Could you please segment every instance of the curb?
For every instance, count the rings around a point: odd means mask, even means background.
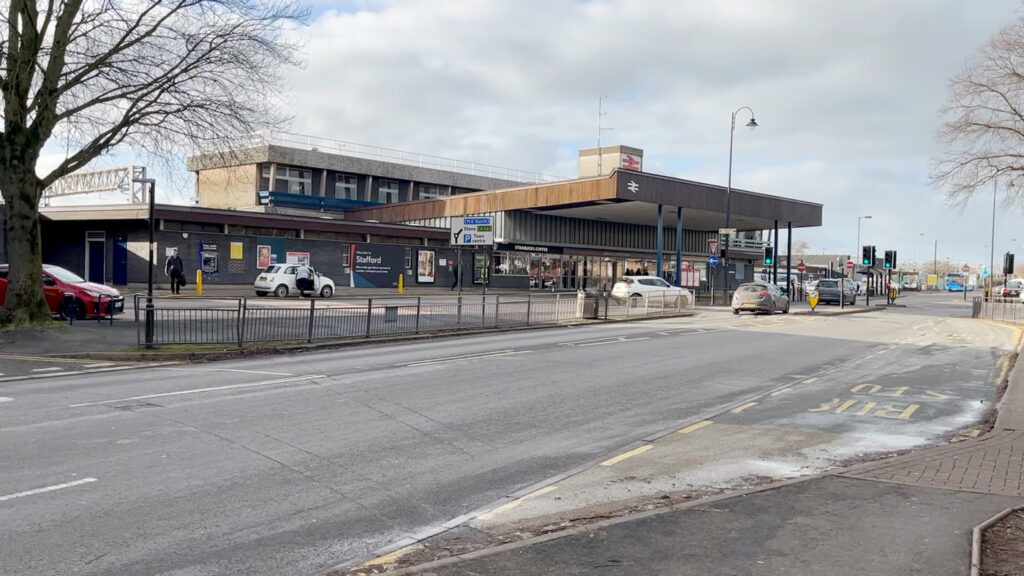
[[[983,533],[994,524],[1010,514],[1015,512],[1024,510],[1024,505],[1009,508],[999,513],[980,524],[975,527],[972,532],[971,566],[970,571],[970,576],[980,576],[981,564],[981,550]]]
[[[815,310],[808,310],[791,312],[791,315],[827,316],[834,316],[856,314],[872,312],[885,311],[884,307],[863,307],[859,308],[854,308],[847,310],[843,309],[835,310],[831,310],[827,312],[819,312]]]

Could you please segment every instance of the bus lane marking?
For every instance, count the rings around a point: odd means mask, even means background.
[[[642,446],[604,461],[599,464],[601,466],[612,466],[624,460],[644,453],[652,449],[653,445],[647,444],[649,445]]]
[[[734,414],[738,414],[752,407],[757,405],[757,402],[750,402],[733,409],[729,411]]]
[[[688,434],[707,426],[714,422],[710,420],[704,420],[680,429],[677,433],[684,434]]]
[[[74,481],[25,491],[7,495],[0,496],[0,502],[2,502],[15,499],[59,490],[68,488],[97,481],[97,479],[90,477]]]

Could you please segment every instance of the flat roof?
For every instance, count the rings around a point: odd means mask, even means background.
[[[683,208],[683,225],[687,230],[715,231],[724,226],[727,195],[726,187],[665,176],[616,169],[609,175],[597,177],[471,193],[428,200],[357,209],[346,212],[351,219],[369,219],[385,222],[409,222],[448,217],[511,211],[528,211],[572,218],[656,226],[658,206],[663,206],[663,222],[666,227],[675,225],[676,208]],[[772,229],[777,221],[781,229],[790,224],[795,228],[820,226],[822,222],[822,204],[763,194],[734,188],[731,192],[730,226],[742,230]]]

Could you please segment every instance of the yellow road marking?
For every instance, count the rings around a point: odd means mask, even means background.
[[[785,392],[788,392],[791,388],[787,387],[771,393],[770,396],[776,396]]]
[[[735,408],[730,411],[731,413],[736,414],[740,413],[745,410],[757,405],[757,402],[752,402],[745,404]]]
[[[812,383],[820,379],[817,377],[813,377],[803,381],[803,383],[808,384]]]
[[[557,489],[557,485],[552,485],[540,489],[515,500],[511,501],[496,508],[490,512],[478,516],[478,519],[482,520],[486,520],[491,518],[497,514],[507,511],[520,505],[525,501],[545,494]]]
[[[422,547],[421,545],[410,545],[385,555],[375,558],[355,567],[354,569],[367,568],[375,566],[381,566],[396,563],[398,559],[407,554]]]
[[[643,453],[653,448],[653,445],[644,445],[628,452],[619,455],[600,463],[600,466],[610,466],[629,458]]]
[[[709,420],[705,420],[691,425],[677,431],[682,434],[687,434],[695,431],[700,429],[713,423],[713,421]]]

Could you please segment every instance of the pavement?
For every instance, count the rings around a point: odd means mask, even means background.
[[[391,573],[438,576],[541,575],[603,574],[614,575],[782,575],[807,574],[858,575],[917,574],[930,576],[967,574],[970,570],[972,528],[1006,509],[1024,505],[1024,362],[1018,362],[1008,373],[1006,390],[998,406],[998,415],[991,431],[981,436],[835,470],[805,478],[778,482],[581,526],[397,570]],[[460,539],[471,541],[478,535],[468,526],[448,535],[441,544],[457,552]],[[389,566],[381,563],[363,567],[366,574]],[[403,552],[398,550],[389,561],[397,563]]]

